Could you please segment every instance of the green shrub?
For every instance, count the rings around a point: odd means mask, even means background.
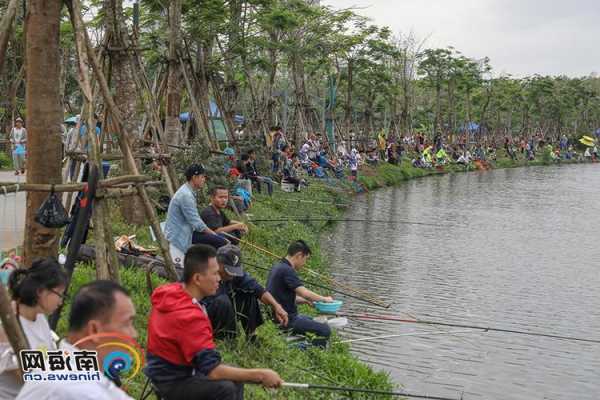
[[[4,152],[0,152],[0,169],[12,169],[13,167],[12,163],[12,159],[8,153]]]

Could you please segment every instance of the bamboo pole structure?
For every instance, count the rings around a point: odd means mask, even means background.
[[[0,182],[0,195],[8,193],[20,192],[21,191],[44,192],[49,192],[53,191],[58,193],[65,192],[78,192],[82,190],[86,187],[87,183],[57,184],[58,185],[43,184],[17,183],[13,182]],[[106,179],[100,182],[98,186],[101,189],[106,189],[116,187],[122,185],[147,184],[151,182],[153,178],[143,175],[127,175]],[[151,185],[155,185],[154,181]]]
[[[145,108],[146,113],[149,118],[149,123],[155,134],[151,135],[154,141],[150,142],[160,148],[162,153],[169,154],[169,149],[168,142],[164,134],[164,130],[160,118],[158,111],[160,107],[155,95],[157,88],[158,81],[156,81],[154,86],[151,90],[148,79],[144,70],[142,62],[138,52],[134,52],[131,62],[132,67],[137,70],[133,74],[140,97]],[[161,163],[161,168],[170,196],[173,196],[178,186],[178,181],[176,173],[172,165]],[[149,97],[150,101],[146,101],[144,94]]]
[[[119,277],[118,262],[112,240],[112,230],[110,226],[110,215],[106,203],[103,199],[98,198],[94,200],[94,210],[92,214],[92,219],[95,227],[96,263],[96,277],[100,280],[111,280],[115,282],[119,282]],[[95,130],[96,122],[94,119],[93,100],[93,94],[88,69],[84,62],[86,51],[84,44],[83,30],[83,26],[79,25],[82,22],[72,17],[72,24],[76,27],[75,32],[77,57],[79,72],[79,83],[84,97],[85,105],[85,110],[84,114],[87,118],[87,135],[89,162],[96,166],[98,171],[102,171],[102,163],[98,141]],[[77,8],[79,4],[73,4],[74,14],[81,11]],[[100,172],[99,181],[103,180],[103,174]]]
[[[86,31],[83,26],[79,3],[79,0],[72,0],[66,4],[71,4],[70,10],[76,23],[73,29],[82,31],[80,36],[84,38],[89,63],[91,64],[106,106],[111,115],[115,125],[119,134],[118,138],[119,146],[124,156],[124,160],[128,166],[129,171],[139,175],[139,171],[132,153],[131,139],[128,133],[124,131],[121,114],[116,105],[112,96],[102,69],[97,58]],[[155,210],[143,185],[139,184],[137,187],[149,221],[162,253],[169,276],[172,281],[176,281],[178,278],[170,253],[168,243],[161,229]]]
[[[192,108],[194,115],[200,117],[203,115],[203,111],[201,109],[198,105],[189,79],[186,71],[186,67],[183,58],[179,57],[180,65],[184,80],[185,84],[191,103]],[[206,135],[201,135],[203,140],[203,144],[209,149],[218,149],[218,144],[216,141],[216,137],[214,141],[212,139],[208,131],[207,131]]]
[[[19,354],[21,350],[25,350],[29,348],[28,342],[23,332],[15,314],[11,306],[11,301],[8,292],[3,284],[0,282],[0,317],[4,331],[8,339],[13,350],[17,357],[21,371],[22,373]]]

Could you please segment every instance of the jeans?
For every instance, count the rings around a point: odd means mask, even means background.
[[[199,232],[194,231],[192,237],[192,244],[202,244],[209,245],[217,249],[224,246],[228,244],[228,240],[223,237],[219,235],[207,234]]]
[[[260,193],[260,184],[263,183],[267,186],[268,195],[271,196],[273,192],[274,181],[269,177],[261,176],[257,176],[256,178],[259,185],[258,187]]]
[[[325,347],[329,338],[331,335],[331,328],[326,324],[317,322],[308,316],[298,315],[294,317],[290,317],[287,328],[293,334],[304,335],[308,333],[318,336],[314,339],[311,340],[313,344],[320,347]]]
[[[201,375],[196,375],[185,379],[163,384],[155,384],[161,395],[168,400],[243,400],[243,386],[242,384],[224,380],[210,380],[206,377]]]

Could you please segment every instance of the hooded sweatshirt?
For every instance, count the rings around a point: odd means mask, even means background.
[[[181,283],[171,283],[157,288],[151,296],[152,308],[149,320],[148,329],[147,364],[145,371],[146,375],[155,383],[167,383],[186,378],[198,374],[206,376],[221,363],[221,358],[215,347],[212,328],[210,321],[203,306],[186,292]]]

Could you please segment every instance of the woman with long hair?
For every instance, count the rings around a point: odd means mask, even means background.
[[[29,269],[16,269],[11,273],[8,284],[11,294],[15,313],[31,349],[46,351],[57,349],[47,318],[51,314],[62,304],[67,281],[67,276],[60,264],[52,258],[36,259]],[[21,386],[17,359],[2,329],[0,331],[0,399],[13,399],[17,396]]]

